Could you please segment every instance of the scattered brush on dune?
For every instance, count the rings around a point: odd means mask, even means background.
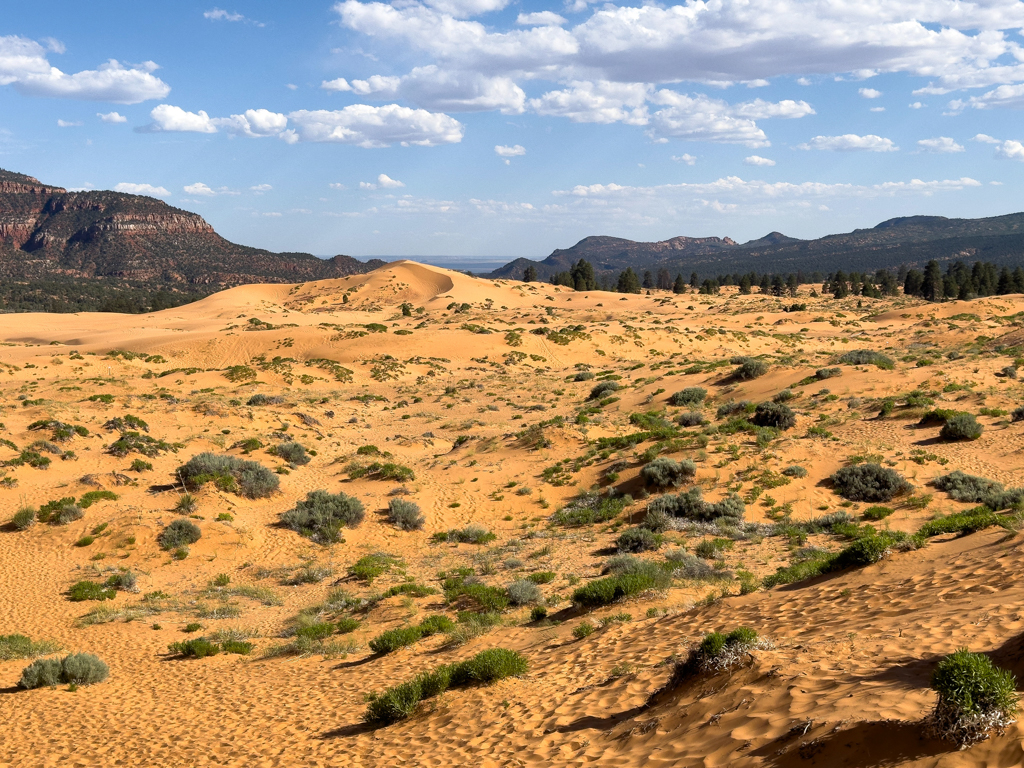
[[[1016,720],[1019,709],[1015,678],[1010,672],[997,668],[987,656],[973,653],[963,648],[941,660],[932,676],[931,685],[938,695],[937,705],[927,721],[927,730],[931,735],[951,741],[963,749],[977,742],[988,738],[993,731],[1001,733]]]

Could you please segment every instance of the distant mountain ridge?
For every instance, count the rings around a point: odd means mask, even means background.
[[[297,282],[340,277],[368,272],[384,264],[380,259],[363,262],[342,254],[326,260],[307,253],[275,253],[226,241],[200,215],[176,208],[154,198],[109,191],[85,191],[71,192],[23,174],[0,170],[0,283],[21,283],[28,292],[61,292],[66,281],[96,281],[135,291],[202,294],[241,284],[261,282]]]
[[[521,279],[526,268],[533,266],[542,281],[567,269],[580,258],[590,262],[598,274],[618,273],[628,267],[655,272],[665,267],[672,275],[696,272],[702,277],[749,272],[766,273],[853,271],[863,272],[903,265],[920,267],[931,259],[943,262],[959,259],[989,261],[999,265],[1015,265],[1024,262],[1024,212],[995,217],[974,219],[952,219],[936,216],[915,216],[890,219],[870,228],[803,241],[776,232],[742,244],[727,237],[678,237],[656,242],[639,242],[607,236],[588,236],[568,249],[557,249],[541,262],[519,258],[492,272],[489,277]]]

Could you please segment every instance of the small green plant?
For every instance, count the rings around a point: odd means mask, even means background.
[[[115,596],[115,590],[106,588],[102,585],[88,580],[84,580],[76,583],[69,588],[68,595],[69,599],[73,602],[96,600],[100,601],[113,599]]]
[[[496,539],[496,535],[492,533],[482,526],[474,524],[472,524],[462,529],[453,529],[446,532],[440,532],[433,534],[432,541],[437,542],[446,542],[467,543],[480,545]]]
[[[331,494],[324,490],[316,490],[307,493],[306,499],[298,501],[293,509],[287,511],[281,515],[281,524],[315,541],[325,544],[335,543],[341,540],[341,530],[343,526],[356,527],[364,520],[365,512],[363,504],[357,499],[344,493]]]
[[[894,513],[893,509],[889,507],[877,505],[874,505],[864,510],[863,514],[866,519],[878,521],[884,519]]]
[[[130,471],[139,472],[147,472],[153,470],[153,464],[142,459],[134,459],[129,468]]]
[[[595,630],[595,626],[588,621],[584,621],[573,628],[572,633],[574,638],[581,640],[591,635]]]
[[[174,510],[180,514],[185,515],[190,515],[196,512],[198,508],[198,502],[194,494],[186,492],[181,495],[175,505]]]
[[[95,655],[86,653],[76,653],[60,659],[38,659],[23,670],[19,684],[21,688],[29,690],[46,686],[52,687],[60,683],[78,686],[99,683],[109,677],[109,667]]]
[[[201,529],[190,521],[182,518],[173,521],[157,536],[157,541],[164,550],[172,550],[192,544],[199,541],[202,535]]]
[[[1019,710],[1015,678],[1010,672],[997,668],[987,656],[962,648],[941,660],[932,675],[931,685],[938,695],[936,707],[929,719],[929,730],[935,735],[953,742],[962,748],[988,737],[991,731],[1000,730],[1013,723]]]

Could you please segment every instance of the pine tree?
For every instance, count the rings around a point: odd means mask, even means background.
[[[940,301],[943,296],[945,288],[942,274],[937,262],[931,259],[926,266],[924,277],[921,290],[924,298],[930,301]]]
[[[687,285],[681,273],[679,273],[676,278],[672,287],[673,292],[676,294],[682,294],[686,293],[687,289]]]
[[[637,294],[641,292],[641,287],[640,280],[630,267],[629,267],[619,275],[616,291],[622,293],[632,293]]]
[[[663,290],[672,290],[672,280],[669,272],[667,268],[662,268],[658,271],[657,278],[657,288]]]
[[[921,296],[924,280],[922,273],[915,269],[910,269],[906,274],[904,281],[904,295],[909,296]]]
[[[537,279],[537,273],[536,268],[532,265],[530,265],[525,268],[524,272],[523,281],[526,282],[535,282]]]
[[[751,294],[751,286],[752,284],[749,275],[743,275],[739,282],[739,293],[743,295],[747,295]]]
[[[642,287],[645,289],[650,289],[654,287],[654,282],[652,274],[649,270],[645,270],[643,278]]]
[[[689,284],[691,288],[697,288],[699,285],[699,279],[698,275],[695,271],[691,273]]]
[[[799,285],[798,275],[790,273],[787,278],[786,285],[788,293],[792,297],[797,297]]]

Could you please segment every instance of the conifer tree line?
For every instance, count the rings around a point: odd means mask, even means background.
[[[975,261],[972,267],[961,261],[949,263],[944,273],[936,260],[929,261],[923,271],[902,266],[897,270],[880,269],[872,273],[845,272],[841,270],[826,274],[817,271],[807,274],[802,271],[787,274],[757,273],[753,271],[746,273],[722,274],[701,280],[697,272],[692,272],[688,281],[681,273],[673,278],[667,268],[661,268],[656,275],[646,269],[640,276],[629,267],[616,277],[609,275],[596,276],[592,264],[581,258],[569,270],[554,274],[549,282],[579,291],[597,290],[636,294],[648,289],[670,290],[679,295],[695,289],[702,294],[718,294],[722,286],[738,286],[740,294],[762,293],[777,296],[796,296],[800,285],[821,283],[823,292],[830,293],[836,298],[851,296],[865,296],[875,298],[899,295],[901,286],[905,295],[916,296],[932,301],[970,298],[1024,292],[1024,269],[1020,266],[1013,270],[987,262]],[[537,282],[537,270],[531,265],[524,270],[524,282]]]

